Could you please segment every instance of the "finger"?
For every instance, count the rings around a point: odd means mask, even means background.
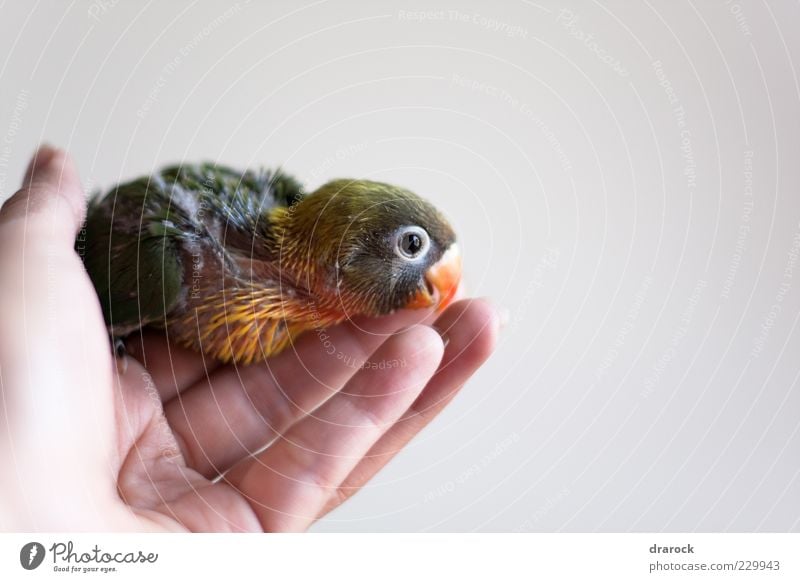
[[[72,246],[85,215],[85,198],[76,169],[69,155],[62,151],[45,145],[36,152],[26,172],[22,189],[7,200],[0,211],[0,232],[18,231],[25,232],[28,239],[34,242],[38,236],[46,236],[53,242],[67,243]]]
[[[425,326],[416,326],[392,337],[374,354],[374,361],[403,363],[381,369],[370,368],[359,371],[348,384],[347,389],[329,400],[310,416],[295,425],[275,444],[253,458],[243,461],[223,477],[247,498],[265,529],[269,531],[295,531],[305,529],[315,518],[329,497],[384,432],[398,419],[414,400],[436,370],[443,353],[441,337],[432,329]]]
[[[164,331],[153,329],[143,329],[130,335],[125,342],[126,350],[129,355],[139,361],[149,373],[162,401],[166,402],[207,376],[221,365],[217,360],[207,357],[196,351],[171,343]]]
[[[258,450],[319,406],[344,386],[363,365],[367,358],[390,334],[425,317],[425,311],[405,311],[381,318],[362,318],[324,330],[310,330],[286,351],[264,363],[242,368],[225,366],[165,404],[165,413],[183,446],[184,455],[190,467],[209,477],[219,474],[243,458]]]
[[[363,486],[417,434],[441,412],[465,383],[493,352],[497,342],[501,318],[497,310],[485,300],[476,299],[457,302],[441,315],[434,326],[442,335],[446,342],[444,356],[438,370],[425,389],[393,427],[380,438],[330,498],[322,514],[326,513],[340,504]]]
[[[24,498],[41,500],[46,492],[37,488],[53,488],[52,479],[40,479],[42,474],[59,475],[59,486],[66,498],[85,499],[88,492],[80,485],[91,477],[98,483],[109,484],[109,456],[113,454],[111,439],[114,417],[110,384],[112,364],[99,305],[93,288],[74,249],[75,235],[82,221],[83,195],[76,170],[66,153],[44,147],[37,155],[26,177],[26,186],[6,203],[0,213],[0,388],[10,435],[14,435],[14,449],[20,452],[15,470],[19,482],[31,487]],[[53,448],[55,442],[59,451],[58,455],[41,454]],[[104,491],[113,493],[113,486]]]

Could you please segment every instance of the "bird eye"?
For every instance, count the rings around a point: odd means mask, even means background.
[[[430,245],[430,240],[426,231],[422,228],[413,226],[402,229],[398,234],[396,245],[396,251],[399,256],[406,259],[416,259],[426,254]]]

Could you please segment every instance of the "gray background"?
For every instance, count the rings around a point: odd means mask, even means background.
[[[402,184],[428,196],[448,213],[462,236],[469,292],[491,297],[511,313],[497,354],[446,411],[360,494],[314,527],[319,531],[630,531],[800,531],[800,330],[800,87],[798,75],[800,5],[795,2],[646,2],[368,3],[321,1],[310,3],[59,1],[0,3],[0,199],[12,193],[36,144],[44,139],[73,151],[88,187],[104,187],[178,159],[214,159],[236,164],[281,164],[314,187],[334,176],[370,177]]]

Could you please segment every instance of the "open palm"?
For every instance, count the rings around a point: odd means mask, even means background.
[[[499,319],[495,310],[484,300],[460,300],[435,319],[426,312],[404,312],[377,319],[361,319],[302,336],[296,345],[264,363],[246,367],[222,365],[174,345],[160,332],[146,331],[128,339],[128,356],[118,362],[112,357],[97,297],[73,245],[83,217],[84,197],[75,168],[65,153],[46,147],[38,151],[26,175],[25,187],[7,202],[0,213],[0,441],[0,527],[7,530],[115,530],[274,531],[303,530],[358,490],[442,409],[495,348]]]

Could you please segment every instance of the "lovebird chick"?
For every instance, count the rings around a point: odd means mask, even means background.
[[[298,181],[280,171],[240,171],[210,163],[173,166],[153,175],[118,185],[90,202],[86,222],[76,244],[95,287],[111,337],[122,338],[145,325],[166,329],[170,339],[222,361],[249,364],[279,353],[304,331],[330,326],[356,315],[381,316],[403,308],[445,307],[454,297],[461,275],[461,260],[453,229],[433,205],[406,189],[368,180],[334,180],[307,195]]]

